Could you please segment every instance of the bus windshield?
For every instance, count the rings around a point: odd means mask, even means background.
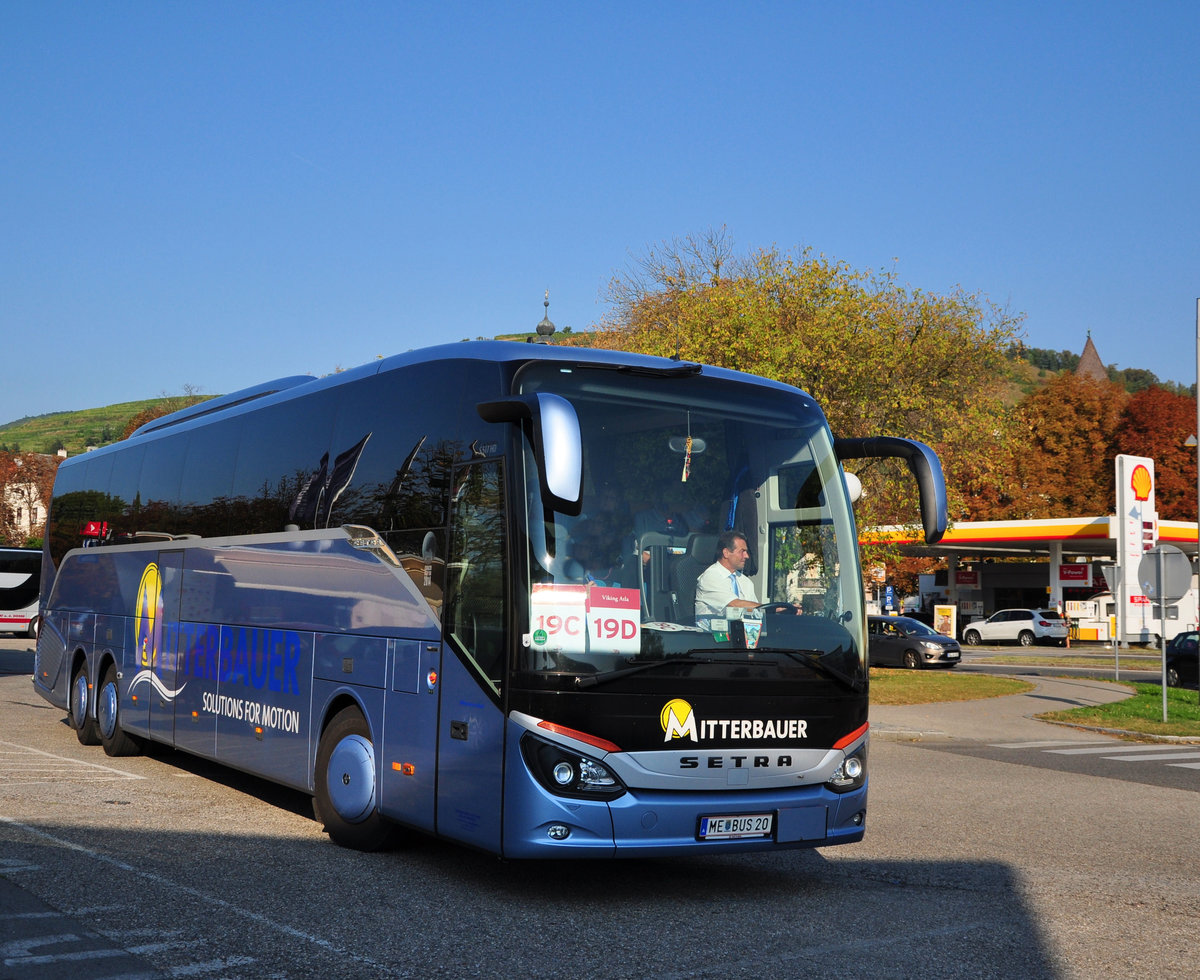
[[[528,565],[524,585],[527,613],[517,667],[523,685],[589,687],[611,677],[654,676],[656,663],[671,669],[686,661],[741,666],[777,661],[783,674],[796,675],[796,663],[811,668],[807,673],[859,687],[864,681],[862,590],[853,517],[828,427],[820,410],[804,394],[766,385],[747,385],[685,372],[647,384],[645,378],[610,369],[532,363],[518,377],[521,392],[554,392],[572,403],[580,422],[584,465],[582,507],[577,515],[550,510],[539,493],[533,448],[526,444],[523,471]],[[741,587],[759,607],[714,610],[696,606],[697,578],[720,557],[719,535],[730,529],[745,537],[747,551]]]

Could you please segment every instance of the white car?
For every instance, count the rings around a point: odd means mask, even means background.
[[[1064,644],[1068,635],[1067,623],[1056,610],[1034,609],[1007,609],[998,611],[986,620],[976,620],[969,623],[963,628],[963,641],[970,646],[983,643],[1016,642],[1026,647],[1038,642]]]

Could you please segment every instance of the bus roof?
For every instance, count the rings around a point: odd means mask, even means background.
[[[373,361],[348,370],[318,378],[310,375],[292,376],[266,382],[208,400],[153,420],[138,428],[125,442],[161,433],[166,429],[219,414],[252,411],[260,406],[351,383],[359,379],[425,363],[450,360],[479,360],[508,364],[536,361],[559,361],[570,364],[604,366],[659,375],[701,375],[760,385],[793,392],[798,390],[784,383],[733,370],[663,357],[585,347],[561,346],[494,340],[451,343],[419,349]],[[112,446],[94,451],[101,454]]]

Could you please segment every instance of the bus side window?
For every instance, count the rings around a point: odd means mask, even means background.
[[[456,470],[450,551],[446,573],[447,632],[481,675],[499,692],[504,670],[505,604],[505,536],[502,468],[500,461],[493,459]]]

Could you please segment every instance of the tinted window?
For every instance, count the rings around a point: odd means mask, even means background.
[[[239,534],[279,532],[290,522],[304,528],[328,527],[328,500],[339,489],[329,483],[336,478],[329,442],[335,408],[333,389],[258,410],[245,417],[237,451],[231,495],[233,525]]]
[[[458,649],[498,694],[502,682],[505,645],[505,603],[506,561],[503,479],[500,461],[480,463],[457,471],[454,522],[448,566],[450,578],[447,600],[447,628]]]
[[[146,445],[139,483],[141,509],[136,530],[176,533],[176,522],[181,473],[186,445],[186,439],[172,438],[161,438]]]
[[[180,489],[180,511],[177,532],[197,534],[204,537],[228,534],[233,471],[242,423],[241,418],[227,420],[192,430],[188,435],[186,454],[183,461]]]
[[[38,599],[40,584],[41,552],[21,550],[1,550],[0,555],[0,610],[18,610],[30,605]]]
[[[500,396],[498,368],[489,362],[449,362],[393,371],[364,379],[348,389],[334,429],[333,445],[339,452],[358,451],[349,483],[331,504],[330,524],[361,524],[373,528],[385,538],[416,585],[435,607],[440,606],[446,566],[448,513],[454,467],[474,457],[497,454],[502,448],[495,433],[505,434],[504,426],[492,426],[492,442],[485,443],[479,431],[487,428],[474,410],[475,403]]]
[[[113,453],[112,471],[108,486],[108,494],[111,511],[98,517],[108,522],[110,535],[115,543],[130,538],[139,528],[141,501],[138,488],[145,449],[144,445],[124,447]]]

